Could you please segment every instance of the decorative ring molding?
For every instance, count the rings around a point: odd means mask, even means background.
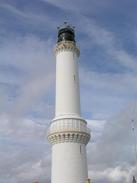
[[[90,138],[90,131],[88,127],[87,129],[87,124],[85,120],[73,118],[62,118],[64,119],[53,120],[48,130],[48,139],[51,144],[61,143],[65,142],[69,142],[82,143],[87,144]]]
[[[79,58],[80,52],[80,50],[79,49],[74,42],[70,41],[63,41],[59,43],[58,43],[55,48],[54,53],[55,51],[55,55],[62,51],[66,51],[66,50],[75,52]]]
[[[65,132],[55,133],[48,136],[48,140],[52,145],[60,143],[71,143],[69,142],[77,143],[81,143],[87,145],[88,141],[89,143],[90,138],[90,134],[81,132],[67,131],[69,132]]]

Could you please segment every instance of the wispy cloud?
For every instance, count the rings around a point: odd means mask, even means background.
[[[4,73],[6,74],[6,78],[10,78],[4,83],[14,84],[16,83],[19,93],[15,96],[13,97],[14,101],[10,110],[8,111],[12,114],[12,118],[18,115],[18,117],[22,114],[26,113],[33,105],[34,103],[38,105],[38,99],[39,97],[39,101],[43,95],[49,95],[47,94],[51,91],[48,90],[53,86],[54,76],[53,72],[55,68],[54,65],[52,54],[52,45],[50,40],[46,42],[45,42],[41,40],[36,37],[30,36],[26,37],[18,38],[10,38],[6,39],[4,43],[1,47],[1,57],[0,61],[2,65],[6,67],[13,72],[13,68],[17,68],[14,72],[15,77],[11,78],[12,72]],[[13,66],[9,68],[8,64]],[[3,77],[1,77],[1,81],[3,81]],[[4,92],[3,95],[5,95]],[[46,71],[46,76],[45,74]]]
[[[60,25],[63,21],[69,21],[76,26],[77,35],[77,40],[81,47],[80,74],[82,106],[83,116],[88,117],[88,122],[92,132],[92,139],[88,146],[88,153],[89,175],[94,182],[107,182],[111,183],[130,182],[132,175],[137,171],[134,165],[133,154],[131,153],[132,145],[132,139],[130,125],[130,121],[133,116],[132,106],[130,106],[118,116],[109,118],[121,109],[129,102],[136,99],[137,87],[136,88],[137,74],[136,55],[135,51],[130,47],[128,38],[132,40],[136,41],[136,35],[131,28],[135,24],[136,4],[131,0],[130,5],[128,1],[120,1],[120,2],[109,0],[97,1],[70,1],[66,0],[61,2],[57,0],[51,1],[47,0],[16,1],[18,0],[9,1],[1,0],[0,5],[1,14],[0,23],[1,27],[0,34],[0,120],[1,127],[0,132],[0,183],[27,182],[32,182],[36,180],[40,182],[50,182],[50,167],[51,165],[50,148],[45,137],[48,124],[54,113],[54,94],[53,86],[55,78],[55,63],[52,54],[52,50],[55,43],[55,36],[56,26]],[[130,30],[126,30],[128,26]],[[125,33],[128,34],[125,38]]]
[[[17,6],[18,4],[15,0],[14,2],[16,3],[8,3],[4,2],[0,3],[1,15],[2,15],[1,18],[0,24],[1,22],[2,30],[0,31],[4,32],[3,29],[7,32],[9,33],[7,29],[9,28],[7,27],[11,28],[11,33],[17,32],[15,33],[23,32],[27,32],[25,33],[32,32],[36,32],[34,33],[41,31],[44,35],[46,31],[52,30],[57,26],[56,23],[57,22],[54,22],[51,15],[46,11],[44,11],[40,12],[40,7],[36,9],[34,5],[34,11],[33,8],[33,2],[32,4],[32,8],[29,4],[28,8],[27,6],[22,7],[22,8],[19,6]],[[42,3],[38,1],[37,3],[38,5]],[[11,18],[9,18],[7,20],[7,16]],[[46,8],[46,5],[45,6]],[[18,30],[20,31],[17,31]]]
[[[132,178],[132,177],[135,173],[136,172],[135,153],[133,149],[134,145],[134,137],[132,133],[132,126],[131,122],[133,118],[134,120],[135,132],[136,134],[136,124],[137,126],[136,116],[137,112],[136,111],[136,103],[132,103],[118,114],[117,116],[113,117],[110,118],[105,124],[103,132],[99,141],[98,140],[96,144],[90,144],[89,156],[90,168],[90,174],[93,179],[96,179],[97,182],[103,181],[110,182],[121,182],[123,179],[125,182],[129,182]],[[92,155],[91,157],[90,155],[91,153]]]

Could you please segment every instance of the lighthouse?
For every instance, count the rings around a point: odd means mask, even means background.
[[[89,182],[88,176],[87,161],[86,146],[90,139],[90,131],[87,126],[87,122],[81,117],[80,102],[79,78],[78,69],[78,58],[80,54],[80,51],[76,44],[74,27],[73,27],[66,23],[64,25],[58,28],[58,37],[54,52],[56,57],[56,85],[55,118],[51,122],[48,131],[48,139],[52,146],[52,160],[51,179],[51,183],[84,183]]]

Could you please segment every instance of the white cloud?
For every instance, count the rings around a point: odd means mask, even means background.
[[[1,148],[0,155],[0,182],[4,183],[7,182],[13,183],[12,182],[18,183],[19,182],[23,183],[28,182],[34,182],[34,180],[38,180],[42,182],[46,181],[49,182],[50,176],[50,163],[51,159],[50,154],[50,149],[49,151],[50,146],[47,143],[46,135],[47,125],[41,125],[37,122],[39,121],[34,121],[26,119],[19,121],[18,125],[12,124],[9,116],[1,116],[0,119],[0,123],[1,127],[0,132],[0,150]],[[45,123],[45,121],[44,121],[40,123]]]
[[[134,141],[135,140],[132,133],[132,126],[131,122],[134,118],[135,133],[137,133],[136,128],[137,124],[136,117],[137,113],[136,109],[136,103],[132,103],[125,109],[120,112],[117,116],[113,117],[110,118],[105,124],[103,132],[99,140],[95,143],[89,144],[88,156],[89,160],[89,172],[90,176],[95,180],[93,181],[102,182],[120,182],[123,180],[128,183],[128,182],[132,180],[132,176],[137,174],[136,173],[137,169],[135,160]]]
[[[93,18],[86,16],[83,12],[87,12],[87,5],[91,8],[88,3],[84,6],[82,6],[82,1],[79,2],[79,6],[75,6],[78,2],[76,1],[72,6],[70,2],[67,7],[66,5],[69,1],[60,2],[57,0],[49,2],[52,4],[59,7],[63,10],[67,11],[70,13],[74,13],[74,20],[77,28],[79,32],[86,35],[87,39],[81,43],[82,48],[86,50],[93,51],[89,49],[93,46],[97,51],[98,49],[100,54],[103,54],[104,58],[111,66],[112,71],[113,71],[113,65],[115,65],[114,71],[119,69],[123,70],[116,73],[104,69],[108,66],[102,64],[102,71],[104,70],[105,73],[101,73],[97,70],[93,72],[92,67],[92,63],[90,68],[83,67],[80,72],[80,80],[82,84],[82,96],[81,94],[82,102],[82,110],[91,114],[92,118],[99,119],[105,119],[117,112],[125,105],[132,100],[136,98],[137,89],[136,85],[137,77],[137,68],[136,57],[133,52],[131,53],[124,49],[124,45],[114,32],[111,31],[101,25]],[[104,7],[101,8],[108,7],[113,2],[104,1],[100,4]],[[95,5],[99,6],[99,3],[91,2]],[[84,56],[87,60],[92,58]],[[96,62],[96,60],[91,60],[91,62]],[[76,11],[78,7],[79,11]],[[76,21],[80,19],[82,21]],[[100,59],[98,55],[97,59]],[[49,1],[44,0],[48,3]]]
[[[87,3],[85,3],[82,1],[76,1],[78,0],[73,1],[65,0],[61,2],[58,0],[50,0],[52,1],[47,0],[43,0],[41,1],[47,2],[62,9],[68,11],[77,12],[81,13],[79,12],[83,11],[83,6],[85,11],[85,8],[87,8]],[[79,5],[79,6],[76,5],[80,4]]]
[[[34,11],[33,11],[28,8],[30,8],[29,6],[26,8],[22,8],[22,9],[18,7],[16,2],[15,0],[15,4],[11,2],[12,3],[0,2],[0,9],[4,10],[7,13],[11,15],[16,18],[17,22],[15,23],[17,23],[23,27],[27,27],[29,26],[31,30],[35,30],[46,31],[48,26],[48,29],[54,29],[56,26],[56,24],[49,15],[49,14],[46,13],[46,11],[43,13],[39,13],[35,8]],[[10,23],[8,24],[12,23],[7,20],[6,21],[2,19],[4,17],[1,17],[1,19],[0,23],[3,24]],[[33,2],[32,3],[33,5]]]
[[[68,13],[73,13],[74,15],[73,19],[76,19],[76,23],[77,27],[79,31],[86,34],[90,40],[88,40],[88,43],[82,43],[83,45],[81,46],[86,47],[84,46],[88,44],[92,45],[96,45],[100,47],[100,49],[103,49],[104,53],[109,59],[114,61],[125,68],[125,69],[129,69],[133,72],[137,73],[137,69],[136,56],[132,54],[131,54],[122,47],[122,42],[120,42],[119,38],[117,39],[116,35],[112,32],[102,26],[100,26],[98,22],[93,18],[87,18],[89,17],[84,14],[88,14],[88,10],[90,13],[92,8],[94,9],[92,11],[99,9],[102,10],[107,7],[111,6],[110,7],[114,4],[110,1],[106,0],[102,2],[98,3],[98,1],[92,1],[92,4],[91,2],[83,3],[83,1],[79,1],[71,2],[67,0],[61,2],[58,0],[53,0],[51,1],[45,0],[42,1],[48,2],[62,9],[63,10],[68,11]],[[135,40],[136,39],[136,35],[134,35]],[[77,22],[78,19],[82,20]],[[79,6],[76,5],[79,4]]]
[[[26,119],[22,120],[16,125],[11,124],[10,117],[8,116],[0,116],[1,129],[0,134],[1,134],[0,145],[1,150],[0,155],[0,169],[1,179],[2,183],[6,183],[3,180],[10,182],[14,181],[16,183],[20,182],[24,183],[27,181],[32,183],[35,179],[41,182],[50,182],[51,156],[51,146],[47,143],[46,136],[47,125],[39,125],[46,123],[43,121],[39,121],[30,120]],[[91,129],[91,137],[92,139],[87,147],[88,153],[89,176],[93,182],[106,182],[119,183],[123,181],[127,183],[132,180],[132,176],[137,172],[136,166],[134,163],[134,153],[132,150],[133,145],[133,141],[131,119],[136,119],[136,103],[133,103],[115,117],[111,118],[108,122],[97,120],[87,120],[88,124]],[[135,124],[135,131],[136,129],[136,120],[134,120]]]
[[[94,72],[84,68],[80,69],[80,76],[82,95],[81,94],[82,104],[82,110],[85,112],[89,112],[91,115],[92,119],[107,119],[112,115],[113,115],[121,109],[128,103],[136,98],[137,90],[136,84],[137,80],[137,75],[133,73],[104,73]]]
[[[48,121],[47,120],[53,110],[53,105],[51,101],[45,102],[44,108],[41,102],[43,96],[48,100],[53,86],[55,69],[52,54],[52,48],[53,42],[50,38],[46,41],[39,38],[33,35],[28,35],[20,37],[10,37],[2,38],[0,48],[0,64],[6,68],[12,64],[11,72],[3,72],[0,76],[0,81],[9,85],[9,88],[2,90],[5,92],[0,92],[0,103],[1,111],[4,103],[5,107],[4,115],[0,117],[0,180],[1,183],[19,183],[32,182],[37,179],[40,182],[50,182],[50,167],[51,158],[50,153],[51,151],[50,146],[45,138]],[[88,45],[97,45],[99,49],[103,49],[107,58],[114,61],[123,67],[133,72],[127,72],[118,74],[93,72],[85,69],[81,69],[82,93],[82,104],[84,111],[91,113],[92,118],[99,119],[108,118],[115,110],[119,110],[129,100],[136,98],[137,89],[136,84],[137,78],[136,71],[136,58],[124,50],[117,39],[114,34],[81,14],[84,12],[88,4],[84,3],[84,9],[82,0],[79,7],[73,5],[79,1],[69,3],[67,7],[65,2],[58,4],[58,1],[51,2],[64,10],[70,11],[75,14],[75,19],[78,20],[79,31],[87,35],[88,43],[83,43],[84,47]],[[134,153],[132,152],[132,139],[130,122],[132,117],[136,118],[136,114],[132,115],[131,105],[127,110],[123,112],[115,118],[111,118],[108,122],[98,120],[88,120],[92,133],[92,139],[88,146],[89,174],[92,182],[113,183],[130,182],[133,174],[137,171],[134,165]],[[27,23],[34,26],[41,30],[42,29],[55,27],[56,21],[52,22],[48,16],[38,15],[27,12],[23,12],[14,7],[4,4],[3,9],[16,16],[21,20],[21,24]],[[46,120],[37,120],[25,118],[26,114],[31,109],[39,110],[43,113]],[[7,91],[11,86],[18,86],[17,96],[7,97]],[[12,103],[8,102],[9,98],[12,98]],[[46,25],[41,28],[42,23]],[[78,11],[80,8],[80,14]]]
[[[135,85],[135,84],[137,80],[137,76],[136,74],[128,73],[100,73],[87,70],[81,69],[81,74],[80,72],[81,80],[83,85],[92,87],[94,89],[101,90],[102,92],[107,89],[107,91],[109,91],[112,96],[112,94],[119,95],[126,95],[128,96],[132,94],[133,95],[135,95],[137,90],[137,88]]]
[[[122,43],[119,43],[120,41],[113,32],[110,31],[106,29],[101,26],[96,22],[92,19],[88,19],[87,17],[80,15],[82,20],[82,24],[84,21],[84,25],[82,26],[81,24],[81,31],[82,31],[86,33],[90,40],[91,45],[94,44],[94,46],[96,45],[100,47],[100,49],[103,49],[104,53],[104,55],[106,55],[110,61],[110,62],[114,61],[125,68],[125,69],[129,69],[137,73],[137,71],[136,56],[124,50],[123,46],[122,48]]]
[[[92,180],[92,181],[101,182],[99,181],[108,183],[110,182],[117,183],[115,182],[120,183],[124,181],[125,182],[131,182],[132,180],[133,170],[134,172],[136,171],[136,167],[132,167],[128,166],[130,167],[123,166],[125,167],[118,166],[114,168],[110,168],[103,170],[99,171],[97,170],[89,171],[89,174]]]
[[[44,41],[33,35],[27,35],[23,37],[11,37],[3,38],[0,51],[1,58],[0,59],[0,66],[4,69],[0,78],[0,81],[9,86],[3,90],[5,92],[0,92],[0,98],[3,99],[3,103],[1,101],[0,106],[1,115],[0,120],[0,167],[0,183],[13,183],[11,182],[18,183],[33,182],[37,180],[41,182],[49,182],[50,176],[50,160],[51,162],[50,154],[49,145],[47,145],[46,133],[47,127],[50,121],[48,120],[54,110],[51,102],[49,98],[53,85],[54,80],[55,66],[54,59],[52,55],[52,41],[51,39]],[[36,119],[34,120],[29,119],[26,114],[30,109],[39,110],[45,115],[45,120]],[[41,104],[42,97],[46,98],[45,105]],[[15,96],[14,90],[16,90],[16,86],[18,87],[18,91]],[[13,86],[13,91],[8,91]],[[3,112],[3,104],[4,103],[5,107]]]
[[[99,139],[102,134],[102,132],[103,132],[106,121],[104,120],[87,120],[88,125],[88,129],[89,127],[91,131],[91,142],[96,143]]]
[[[54,70],[55,68],[54,59],[52,55],[52,41],[49,39],[47,42],[42,40],[37,37],[30,35],[23,37],[15,37],[13,38],[9,37],[4,39],[0,51],[1,56],[0,61],[1,66],[6,68],[9,72],[5,72],[1,78],[1,82],[5,83],[6,85],[10,84],[9,87],[12,86],[17,85],[18,89],[17,95],[13,99],[12,105],[8,111],[12,116],[12,118],[23,115],[32,108],[36,105],[39,105],[40,100],[44,95],[47,96],[50,92],[54,82]],[[1,98],[6,98],[3,96],[7,95],[8,89],[6,93],[1,93]],[[49,102],[45,105],[45,110],[49,108]],[[47,112],[47,119],[49,116],[49,109]],[[8,102],[7,105],[11,105]]]

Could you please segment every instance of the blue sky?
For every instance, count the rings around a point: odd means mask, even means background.
[[[98,113],[102,113],[99,118],[105,118],[114,112],[116,112],[122,108],[125,104],[136,98],[136,93],[137,89],[132,79],[136,80],[136,45],[137,47],[136,23],[135,19],[137,2],[133,1],[111,1],[105,0],[100,2],[98,1],[86,1],[86,3],[81,1],[46,1],[42,0],[24,1],[0,1],[0,13],[1,17],[0,24],[1,28],[0,35],[1,48],[4,49],[6,56],[4,54],[1,60],[1,69],[3,74],[2,83],[1,81],[2,88],[10,87],[10,89],[14,87],[16,89],[13,92],[14,99],[21,94],[16,91],[21,88],[21,82],[25,82],[28,73],[29,78],[34,69],[22,68],[22,67],[26,66],[23,59],[18,58],[18,64],[8,58],[8,50],[11,56],[16,53],[8,49],[14,46],[20,57],[21,56],[20,52],[25,52],[25,46],[28,46],[30,50],[31,48],[30,59],[32,59],[33,49],[31,49],[34,40],[34,49],[37,49],[37,40],[39,44],[43,44],[43,50],[45,45],[49,44],[49,56],[52,56],[52,49],[55,45],[57,33],[56,27],[62,24],[62,22],[67,21],[76,26],[76,36],[77,42],[81,49],[80,68],[82,108],[87,105],[85,101],[87,90],[97,97],[102,97],[95,101],[90,101],[90,109],[87,111],[83,109],[83,115],[87,118],[98,118],[98,114]],[[9,87],[9,82],[4,82],[3,78],[12,77],[18,78],[18,84],[12,83]],[[86,77],[93,77],[94,86],[92,83],[86,83],[86,79],[82,78],[81,79],[83,72],[87,72]],[[39,63],[36,59],[35,62],[36,67],[40,64],[42,69],[44,63]],[[92,104],[98,108],[94,111],[92,108]],[[28,61],[29,67],[31,67],[32,61]],[[105,103],[102,98],[107,98]],[[21,43],[23,49],[19,48]],[[9,46],[6,51],[6,44]],[[13,96],[9,91],[9,95]],[[13,57],[14,60],[15,55]]]
[[[45,132],[50,120],[54,117],[55,73],[55,58],[53,54],[53,49],[56,43],[57,37],[57,27],[66,21],[75,26],[77,43],[80,48],[81,54],[79,60],[81,100],[82,116],[87,119],[93,132],[93,139],[89,145],[88,149],[89,165],[89,172],[95,182],[120,182],[123,180],[127,183],[135,169],[133,159],[130,158],[129,151],[116,163],[114,155],[112,158],[112,163],[105,163],[111,161],[106,158],[111,155],[108,149],[104,153],[109,155],[105,158],[103,154],[99,154],[100,142],[105,146],[109,146],[122,134],[121,141],[116,146],[117,150],[121,146],[121,151],[115,151],[116,157],[125,150],[128,146],[124,146],[124,139],[129,131],[128,121],[136,110],[137,84],[137,26],[136,17],[137,1],[133,0],[73,0],[0,0],[0,122],[1,126],[0,135],[0,142],[2,149],[0,156],[0,183],[25,182],[31,182],[38,178],[43,183],[46,178],[50,181],[50,147],[45,139]],[[11,153],[11,159],[17,156],[17,161],[11,169],[13,162],[8,158]],[[34,153],[34,157],[28,159],[30,151]],[[127,143],[131,147],[132,141],[132,136]],[[94,153],[97,155],[90,158],[90,153]],[[125,113],[129,113],[127,118],[123,117]],[[42,150],[37,151],[36,145]],[[108,128],[108,132],[104,133],[106,128]],[[102,156],[106,162],[101,161]],[[113,138],[109,138],[111,133]],[[102,142],[101,137],[105,138]],[[125,161],[128,156],[129,160]],[[104,172],[101,171],[103,166]],[[5,170],[9,167],[8,172]],[[124,134],[122,126],[125,130]],[[8,160],[9,164],[5,164]],[[126,163],[126,168],[123,167]]]

